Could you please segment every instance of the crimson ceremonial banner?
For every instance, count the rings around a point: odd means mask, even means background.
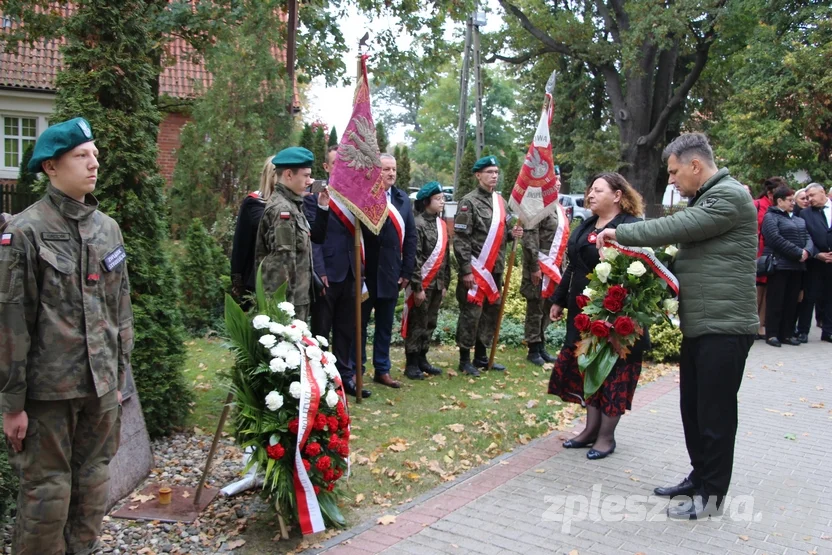
[[[547,82],[543,107],[537,130],[513,189],[509,202],[510,209],[519,216],[525,228],[532,228],[556,208],[560,185],[559,178],[555,173],[549,129],[554,109],[552,94],[554,89],[556,73],[554,71]]]
[[[374,123],[371,112],[369,85],[367,75],[366,61],[368,56],[362,55],[360,60],[361,70],[354,98],[353,114],[339,144],[336,160],[329,181],[329,192],[345,205],[373,233],[378,234],[388,215],[388,208],[385,191],[381,179],[381,162]]]

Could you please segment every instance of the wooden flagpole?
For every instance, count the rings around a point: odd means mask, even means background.
[[[354,264],[355,286],[355,393],[357,405],[362,402],[363,379],[362,348],[363,344],[362,339],[362,277],[361,252],[361,228],[360,220],[356,215],[354,230]],[[357,66],[357,78],[360,82],[362,76],[361,45],[359,45],[359,50]]]
[[[507,265],[501,299],[499,312],[494,336],[492,340],[492,344],[487,369],[491,370],[493,366],[499,339],[500,330],[505,308],[506,299],[509,292],[511,275],[514,264],[518,239],[514,237],[512,244],[511,250]]]

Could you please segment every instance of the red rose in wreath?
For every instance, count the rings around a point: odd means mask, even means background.
[[[628,292],[627,289],[620,285],[613,285],[608,289],[607,293],[607,297],[623,302],[627,296]]]
[[[574,325],[578,331],[583,332],[589,330],[591,324],[591,320],[589,316],[585,314],[577,314],[574,320]]]
[[[313,442],[308,444],[304,450],[305,454],[311,457],[318,456],[321,452],[321,446],[318,442]]]
[[[290,420],[288,424],[288,428],[289,432],[296,435],[298,434],[299,426],[299,422],[298,418],[293,418],[295,419]]]
[[[279,443],[274,445],[268,446],[266,447],[266,451],[269,458],[277,460],[281,459],[285,455],[285,450]]]
[[[610,312],[615,313],[621,311],[623,307],[623,301],[615,299],[609,296],[606,296],[603,302],[603,307]]]
[[[595,336],[601,338],[605,338],[609,336],[610,332],[610,327],[608,323],[600,320],[596,320],[591,323],[590,328],[590,332]]]
[[[579,309],[583,309],[586,305],[590,303],[590,298],[584,295],[580,295],[576,297],[576,304]]]
[[[627,336],[635,332],[635,327],[634,323],[630,317],[624,316],[620,316],[614,321],[614,326],[615,332],[619,335],[623,336]]]
[[[331,460],[330,457],[325,455],[319,458],[316,464],[316,467],[319,471],[323,472],[330,468],[331,464]]]

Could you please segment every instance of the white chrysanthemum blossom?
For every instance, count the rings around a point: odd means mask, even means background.
[[[284,333],[286,327],[281,324],[276,322],[272,322],[269,326],[269,331],[273,334],[277,336],[282,336]]]
[[[327,383],[327,375],[323,367],[318,363],[313,362],[315,361],[310,361],[310,366],[312,370],[313,376],[318,386],[319,391],[322,392],[325,390]]]
[[[284,332],[284,336],[289,340],[294,343],[300,341],[303,336],[302,331],[298,328],[289,326],[285,328]]]
[[[636,277],[640,277],[646,273],[647,269],[644,264],[640,261],[635,261],[631,263],[626,272]]]
[[[679,306],[679,302],[674,299],[665,299],[663,302],[663,307],[666,312],[671,315],[676,315],[678,311]]]
[[[273,335],[267,334],[259,337],[259,343],[268,349],[271,349],[277,342],[277,338]]]
[[[285,313],[287,316],[292,317],[296,314],[295,309],[293,304],[285,301],[278,304],[278,309]]]
[[[296,319],[291,321],[291,325],[302,330],[304,329],[308,329],[308,326],[305,321],[304,321]]]
[[[269,351],[273,357],[281,357],[285,358],[287,354],[293,351],[297,351],[297,348],[293,344],[286,341],[282,341]]]
[[[287,353],[284,358],[288,369],[295,369],[300,367],[301,363],[301,353],[296,349]]]
[[[270,322],[270,318],[266,315],[258,315],[253,318],[252,324],[255,329],[264,329],[269,327]]]
[[[591,299],[597,294],[596,291],[588,287],[587,287],[583,290],[582,294],[587,297]]]
[[[268,409],[272,411],[277,411],[283,406],[284,400],[282,395],[276,391],[271,391],[266,397],[265,401]]]
[[[307,328],[305,328],[301,330],[302,336],[308,338],[313,341],[315,341],[311,339],[312,337],[312,331]]]
[[[326,365],[332,365],[334,366],[336,364],[337,360],[336,356],[333,353],[326,351],[322,353],[322,362]]]
[[[338,404],[339,398],[338,394],[336,393],[334,389],[329,389],[326,394],[325,399],[326,404],[330,408],[334,408]]]
[[[278,357],[274,357],[270,362],[270,368],[272,372],[280,373],[284,373],[286,371],[287,367],[286,361],[282,358]]]
[[[322,367],[330,380],[334,381],[337,376],[339,376],[339,372],[334,364],[327,364]]]
[[[595,268],[595,273],[598,278],[602,283],[606,283],[612,270],[612,266],[607,262],[602,262],[597,264]]]
[[[302,389],[301,383],[299,381],[295,381],[290,384],[289,391],[290,396],[296,399],[300,399],[301,395]]]
[[[317,362],[321,361],[323,351],[319,347],[315,346],[307,346],[305,350],[306,352],[306,356],[311,360]]]
[[[615,248],[609,247],[603,247],[602,250],[603,258],[610,262],[614,261],[619,256],[619,252]]]
[[[316,335],[315,338],[321,347],[326,348],[330,345],[327,339],[319,335]]]
[[[678,248],[672,245],[665,247],[665,253],[670,256],[673,257],[678,253]]]

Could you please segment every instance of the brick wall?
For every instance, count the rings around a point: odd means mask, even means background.
[[[170,113],[165,115],[160,127],[157,141],[159,150],[158,160],[162,174],[168,184],[172,185],[172,179],[177,159],[177,153],[180,146],[180,133],[182,126],[191,119],[186,115],[175,113]]]

